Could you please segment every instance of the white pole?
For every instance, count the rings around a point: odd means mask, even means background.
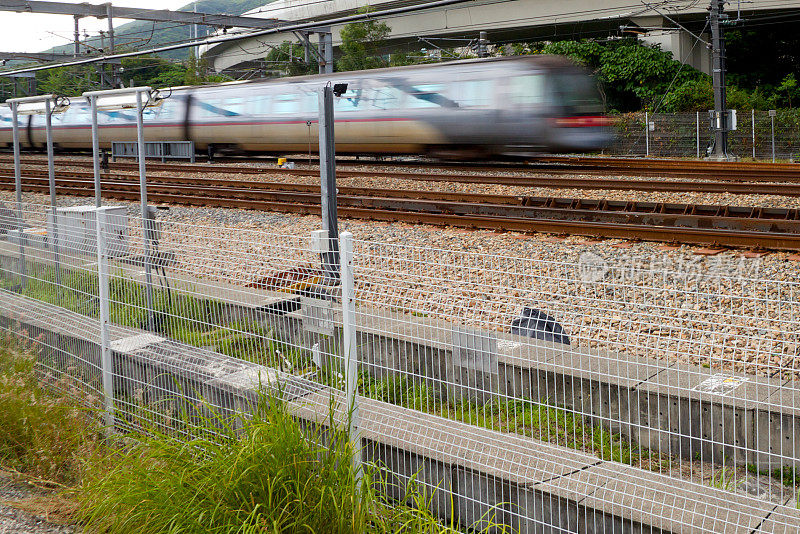
[[[22,197],[22,187],[19,132],[18,113],[18,102],[13,102],[10,104],[12,113],[13,147],[13,153],[15,180],[15,185],[17,216],[17,229],[19,233],[19,249],[20,255],[19,262],[20,290],[24,289],[26,285],[26,275],[25,254],[24,245],[25,245],[23,232],[24,228],[24,219]]]
[[[771,114],[771,134],[772,156],[772,162],[774,163],[776,158],[775,145],[775,116]]]
[[[700,158],[700,111],[696,112],[696,158]]]
[[[751,108],[751,123],[752,145],[752,157],[755,161],[756,155],[756,149],[755,126],[755,110]]]
[[[101,182],[100,163],[99,140],[98,125],[97,102],[97,96],[93,96],[89,98],[91,104],[91,112],[92,124],[91,128],[93,156],[93,163],[95,187],[95,206],[99,208],[102,204],[101,195]]]
[[[102,382],[103,388],[106,425],[109,433],[113,431],[114,423],[113,363],[109,339],[109,301],[110,297],[109,282],[108,254],[106,236],[109,232],[107,214],[108,207],[98,207],[95,211],[99,292],[100,316],[101,360]]]
[[[650,151],[649,148],[649,115],[647,111],[645,111],[645,123],[646,145],[646,156],[649,156]]]
[[[56,267],[56,285],[61,287],[61,276],[59,248],[59,239],[57,209],[57,203],[54,162],[52,126],[52,101],[48,98],[45,103],[46,148],[47,152],[49,188],[52,218],[52,243],[55,267]]]
[[[357,483],[360,487],[362,477],[361,458],[362,452],[359,425],[360,423],[357,398],[358,356],[356,340],[353,265],[353,237],[351,232],[343,232],[340,236],[341,246],[340,264],[342,295],[343,332],[343,348],[345,383],[345,394],[348,412],[348,428],[350,440],[353,450],[353,467]]]
[[[145,157],[146,159],[143,125],[143,112],[142,91],[136,91],[137,113],[137,133],[138,163],[140,183],[140,196],[143,236],[144,258],[146,293],[146,327],[149,332],[154,330],[152,273],[151,268],[150,247],[151,227],[148,207],[146,174]]]

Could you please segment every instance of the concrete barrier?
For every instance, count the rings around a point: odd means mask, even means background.
[[[363,397],[359,398],[364,457],[381,466],[388,474],[388,492],[402,500],[405,482],[413,476],[437,490],[430,507],[444,520],[452,519],[463,527],[482,524],[490,516],[525,533],[566,532],[626,533],[631,532],[796,532],[800,514],[790,501],[777,504],[598,459],[592,455],[514,434],[501,433]],[[197,403],[200,395],[225,411],[249,408],[257,385],[265,379],[285,383],[288,407],[299,418],[313,424],[328,424],[328,406],[336,408],[339,421],[344,416],[342,394],[300,377],[290,377],[270,368],[160,338],[134,329],[114,327],[112,334],[115,364],[124,375],[114,382],[115,396],[139,401],[183,397],[188,404]],[[88,317],[0,290],[0,324],[4,329],[35,338],[41,357],[53,359],[65,369],[87,367],[96,378],[99,334]]]

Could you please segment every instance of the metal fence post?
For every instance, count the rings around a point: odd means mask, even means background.
[[[756,157],[756,148],[755,125],[755,110],[751,108],[751,124],[752,146],[752,157],[755,161]]]
[[[106,237],[109,233],[107,214],[108,207],[97,207],[95,212],[97,267],[99,292],[98,291],[99,302],[101,353],[101,365],[106,425],[109,431],[113,430],[114,422],[113,362],[110,348],[109,329],[109,318],[110,312],[109,301],[110,297],[109,282],[109,267],[108,263],[109,257]]]
[[[339,257],[337,209],[337,196],[335,166],[334,118],[333,103],[333,94],[331,86],[325,86],[319,92],[319,148],[321,191],[322,225],[328,241],[326,250],[323,254],[322,268],[328,283],[336,283],[339,279]]]
[[[360,487],[362,473],[361,464],[362,451],[359,427],[359,414],[357,398],[358,364],[358,354],[356,342],[355,308],[354,293],[353,262],[353,237],[351,232],[343,232],[340,237],[341,243],[340,267],[342,285],[343,349],[345,384],[345,394],[348,411],[348,431],[353,451],[353,467],[357,483]]]
[[[19,233],[19,262],[20,290],[24,289],[26,285],[25,239],[24,232],[24,220],[22,196],[22,186],[20,152],[19,126],[18,119],[18,102],[14,102],[10,103],[12,114],[13,146],[13,155],[15,179],[16,212],[16,217],[17,229]]]
[[[61,287],[61,273],[59,249],[59,240],[56,187],[55,178],[52,127],[52,101],[48,98],[45,102],[46,152],[47,150],[49,188],[52,218],[52,228],[53,232],[52,239],[53,254],[56,271],[56,286]]]
[[[649,148],[649,115],[647,111],[645,111],[645,130],[646,152],[646,156],[649,156],[650,151]]]
[[[700,111],[696,112],[696,157],[699,158],[700,156]]]
[[[769,110],[769,114],[771,121],[771,141],[772,159],[773,164],[776,158],[775,139],[775,124],[776,110]]]
[[[101,183],[100,162],[99,141],[97,111],[97,96],[92,96],[87,98],[89,98],[91,105],[91,114],[92,124],[91,128],[93,157],[93,164],[95,195],[95,206],[99,208],[102,204],[101,195]]]
[[[137,150],[140,185],[140,199],[142,214],[143,244],[144,252],[146,307],[146,327],[148,331],[153,331],[155,327],[155,322],[153,302],[153,293],[150,240],[151,236],[151,224],[147,196],[146,168],[145,163],[146,157],[143,124],[143,110],[142,91],[136,91],[137,117]]]

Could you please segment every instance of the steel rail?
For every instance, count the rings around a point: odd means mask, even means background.
[[[587,201],[580,199],[548,199],[540,205],[530,205],[530,200],[538,197],[525,197],[522,205],[475,203],[451,201],[341,195],[339,200],[341,216],[391,221],[404,221],[452,226],[526,232],[548,232],[673,242],[787,250],[800,250],[800,212],[796,210],[767,210],[743,207],[672,205],[649,203],[624,203],[623,209],[607,202],[592,206],[579,203]],[[153,186],[153,201],[170,203],[252,209],[299,213],[319,213],[319,193],[238,190],[167,184]],[[107,197],[136,201],[138,193],[136,183],[106,182],[104,193]],[[91,196],[93,192],[87,180],[82,186],[58,186],[62,194]],[[44,184],[28,184],[26,189],[44,191]],[[0,183],[2,189],[12,189],[12,182],[3,179]]]
[[[336,173],[343,178],[372,177],[400,179],[424,182],[428,181],[515,186],[524,187],[600,190],[624,190],[670,192],[695,192],[783,196],[800,196],[800,183],[764,182],[692,181],[680,181],[660,179],[589,178],[573,178],[505,175],[460,175],[440,173],[418,173],[362,170],[356,171],[341,170]],[[255,175],[266,174],[301,176],[316,176],[319,171],[307,169],[262,169],[231,167],[221,167],[216,173]],[[234,181],[214,178],[184,177],[186,181],[209,180],[223,184]],[[83,176],[89,173],[74,170],[60,170],[60,175]],[[259,182],[247,181],[253,187],[259,187],[263,184],[274,184],[278,182]],[[164,172],[179,172],[174,166],[164,170],[157,167],[153,170]],[[186,175],[193,167],[181,167],[180,172]],[[37,175],[36,169],[26,169],[27,175]],[[154,178],[162,179],[166,176],[150,175]],[[203,174],[209,171],[201,168],[198,173]],[[172,179],[177,180],[182,177],[173,176]],[[105,176],[116,176],[106,172]]]

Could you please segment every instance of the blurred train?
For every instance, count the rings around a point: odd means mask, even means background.
[[[193,140],[198,152],[304,153],[317,150],[318,89],[328,82],[348,84],[346,92],[335,100],[336,153],[367,154],[425,154],[437,157],[477,158],[548,152],[587,152],[601,149],[612,140],[601,96],[594,78],[565,57],[535,56],[470,60],[325,75],[228,83],[198,87],[184,87],[160,91],[166,97],[161,104],[144,110],[145,140]],[[73,96],[66,112],[53,115],[54,141],[58,149],[83,149],[91,147],[91,115],[87,100]],[[109,148],[112,141],[135,141],[135,110],[99,111],[100,145]],[[44,116],[20,116],[20,136],[23,147],[41,147],[45,141]],[[0,145],[9,146],[12,141],[10,109],[3,105],[0,109]]]

